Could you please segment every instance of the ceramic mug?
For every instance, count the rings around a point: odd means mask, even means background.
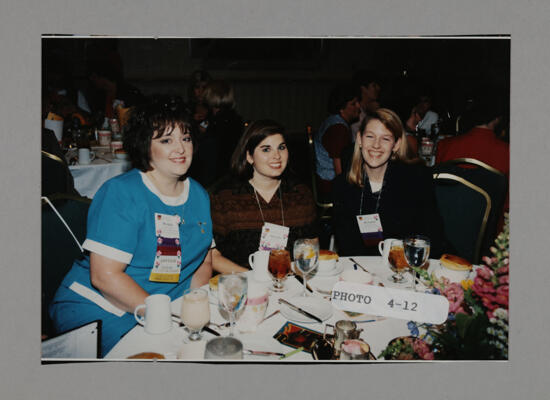
[[[388,238],[383,241],[379,242],[378,247],[379,252],[382,257],[384,265],[387,266],[389,265],[389,259],[388,259],[391,248],[392,241],[396,240],[400,240],[398,239],[392,238]]]
[[[134,311],[134,316],[137,322],[144,327],[146,332],[150,334],[160,334],[168,332],[172,328],[171,309],[170,305],[171,301],[170,296],[163,294],[149,295],[145,300],[145,303],[137,306]],[[139,316],[137,312],[141,309],[145,309],[145,317]]]
[[[266,281],[271,281],[271,276],[268,271],[268,267],[269,257],[270,252],[265,250],[259,250],[249,255],[249,264],[252,268],[254,272],[254,279],[261,282]]]
[[[95,158],[95,153],[89,149],[87,148],[81,148],[79,149],[78,150],[78,160],[79,164],[83,165],[87,165],[91,163]]]

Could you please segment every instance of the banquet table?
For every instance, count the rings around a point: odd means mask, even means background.
[[[97,157],[88,165],[70,165],[69,168],[74,179],[75,189],[84,197],[92,198],[104,182],[111,178],[129,170],[131,166],[130,162],[125,160],[120,160],[114,157],[108,147],[98,147],[91,147]],[[68,153],[67,158],[72,157]]]
[[[167,360],[202,360],[206,341],[215,336],[205,331],[200,342],[187,342],[188,332],[175,322],[173,328],[165,334],[155,335],[148,334],[141,325],[137,325],[125,335],[121,339],[104,358],[109,359],[123,359],[141,352],[153,352],[163,354]],[[339,320],[348,319],[356,322],[358,329],[363,329],[359,337],[369,344],[373,355],[377,357],[394,337],[411,335],[406,320],[365,315],[350,317],[343,311],[331,306],[333,315],[322,323],[292,322],[300,326],[323,333],[327,324],[333,325]],[[280,313],[259,324],[255,333],[243,333],[235,328],[235,335],[243,344],[244,349],[285,353],[294,349],[281,343],[272,337],[288,320]],[[365,267],[373,276],[375,286],[382,282],[383,286],[410,290],[412,276],[406,273],[407,283],[395,284],[388,279],[393,272],[383,263],[382,257],[352,257],[355,261]],[[317,276],[313,272],[307,281],[314,291],[314,295],[326,300],[326,291],[330,291],[343,269],[354,269],[354,264],[348,257],[340,257],[333,276]],[[300,295],[304,287],[295,277],[289,276],[286,281],[285,291],[280,293],[270,291],[269,302],[265,315],[268,315],[281,307],[277,299],[281,297],[291,301],[292,297]],[[210,303],[211,321],[218,324],[226,322],[218,310],[217,295],[210,291]],[[316,362],[309,353],[302,351],[283,360],[286,362],[300,362],[309,361]],[[259,361],[263,362],[278,361],[278,357],[250,355],[244,355],[243,361]],[[172,313],[180,314],[181,297],[172,302]],[[228,335],[229,329],[221,329],[210,325],[223,336]],[[247,272],[249,281],[254,281],[253,272]],[[438,263],[438,260],[430,260],[430,264]],[[271,285],[270,281],[261,284]],[[326,333],[333,333],[330,328]],[[418,288],[422,292],[421,283]]]

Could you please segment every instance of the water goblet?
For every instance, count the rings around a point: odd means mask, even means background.
[[[404,252],[407,262],[411,268],[412,280],[412,289],[416,291],[416,274],[412,267],[419,267],[425,264],[428,258],[430,251],[430,240],[425,236],[416,234],[406,237],[403,242],[404,246]]]
[[[202,328],[208,324],[210,319],[210,309],[207,290],[196,288],[194,289],[187,289],[184,293],[182,300],[181,312],[180,316],[182,321],[189,331],[189,340],[193,341],[197,341],[202,338],[201,333]]]
[[[228,312],[229,316],[230,328],[229,336],[234,336],[234,330],[235,314],[246,304],[248,284],[246,275],[242,274],[232,274],[221,275],[218,284],[218,291],[219,303],[222,309]]]
[[[271,275],[273,279],[273,285],[272,290],[276,292],[282,292],[284,289],[284,281],[290,272],[290,268],[291,264],[289,251],[282,249],[272,250],[270,252],[268,263],[268,270]]]
[[[319,255],[319,241],[317,237],[312,239],[297,239],[294,244],[293,251],[295,266],[302,272],[304,289],[302,294],[303,298],[308,296],[307,289],[307,275],[312,271],[316,269],[318,265]]]

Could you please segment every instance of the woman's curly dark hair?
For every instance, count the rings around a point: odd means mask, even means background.
[[[150,164],[151,158],[151,139],[161,137],[167,129],[170,131],[178,127],[184,132],[186,131],[190,132],[195,152],[197,148],[195,135],[196,131],[196,127],[184,102],[179,98],[161,95],[153,95],[145,98],[143,102],[131,109],[128,124],[123,135],[123,146],[128,155],[133,167],[145,172],[152,169]]]

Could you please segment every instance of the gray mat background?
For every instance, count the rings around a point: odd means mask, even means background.
[[[549,225],[547,199],[549,178],[547,156],[550,145],[548,103],[549,87],[548,26],[550,7],[546,1],[457,1],[419,0],[412,2],[388,1],[255,1],[251,0],[217,1],[204,0],[180,1],[38,1],[20,0],[16,2],[3,1],[0,6],[0,92],[2,103],[0,110],[0,174],[1,178],[0,259],[0,343],[2,354],[0,365],[0,396],[4,399],[143,398],[152,399],[193,398],[209,399],[334,398],[368,397],[373,399],[422,398],[456,399],[473,398],[537,399],[548,398],[543,386],[548,376],[548,313],[550,275],[546,255]],[[41,35],[49,33],[98,34],[137,36],[218,37],[283,36],[378,36],[510,34],[512,38],[511,127],[512,164],[511,187],[512,240],[510,361],[501,363],[459,362],[420,364],[345,365],[227,365],[124,363],[109,362],[40,365],[40,160],[39,156]]]

